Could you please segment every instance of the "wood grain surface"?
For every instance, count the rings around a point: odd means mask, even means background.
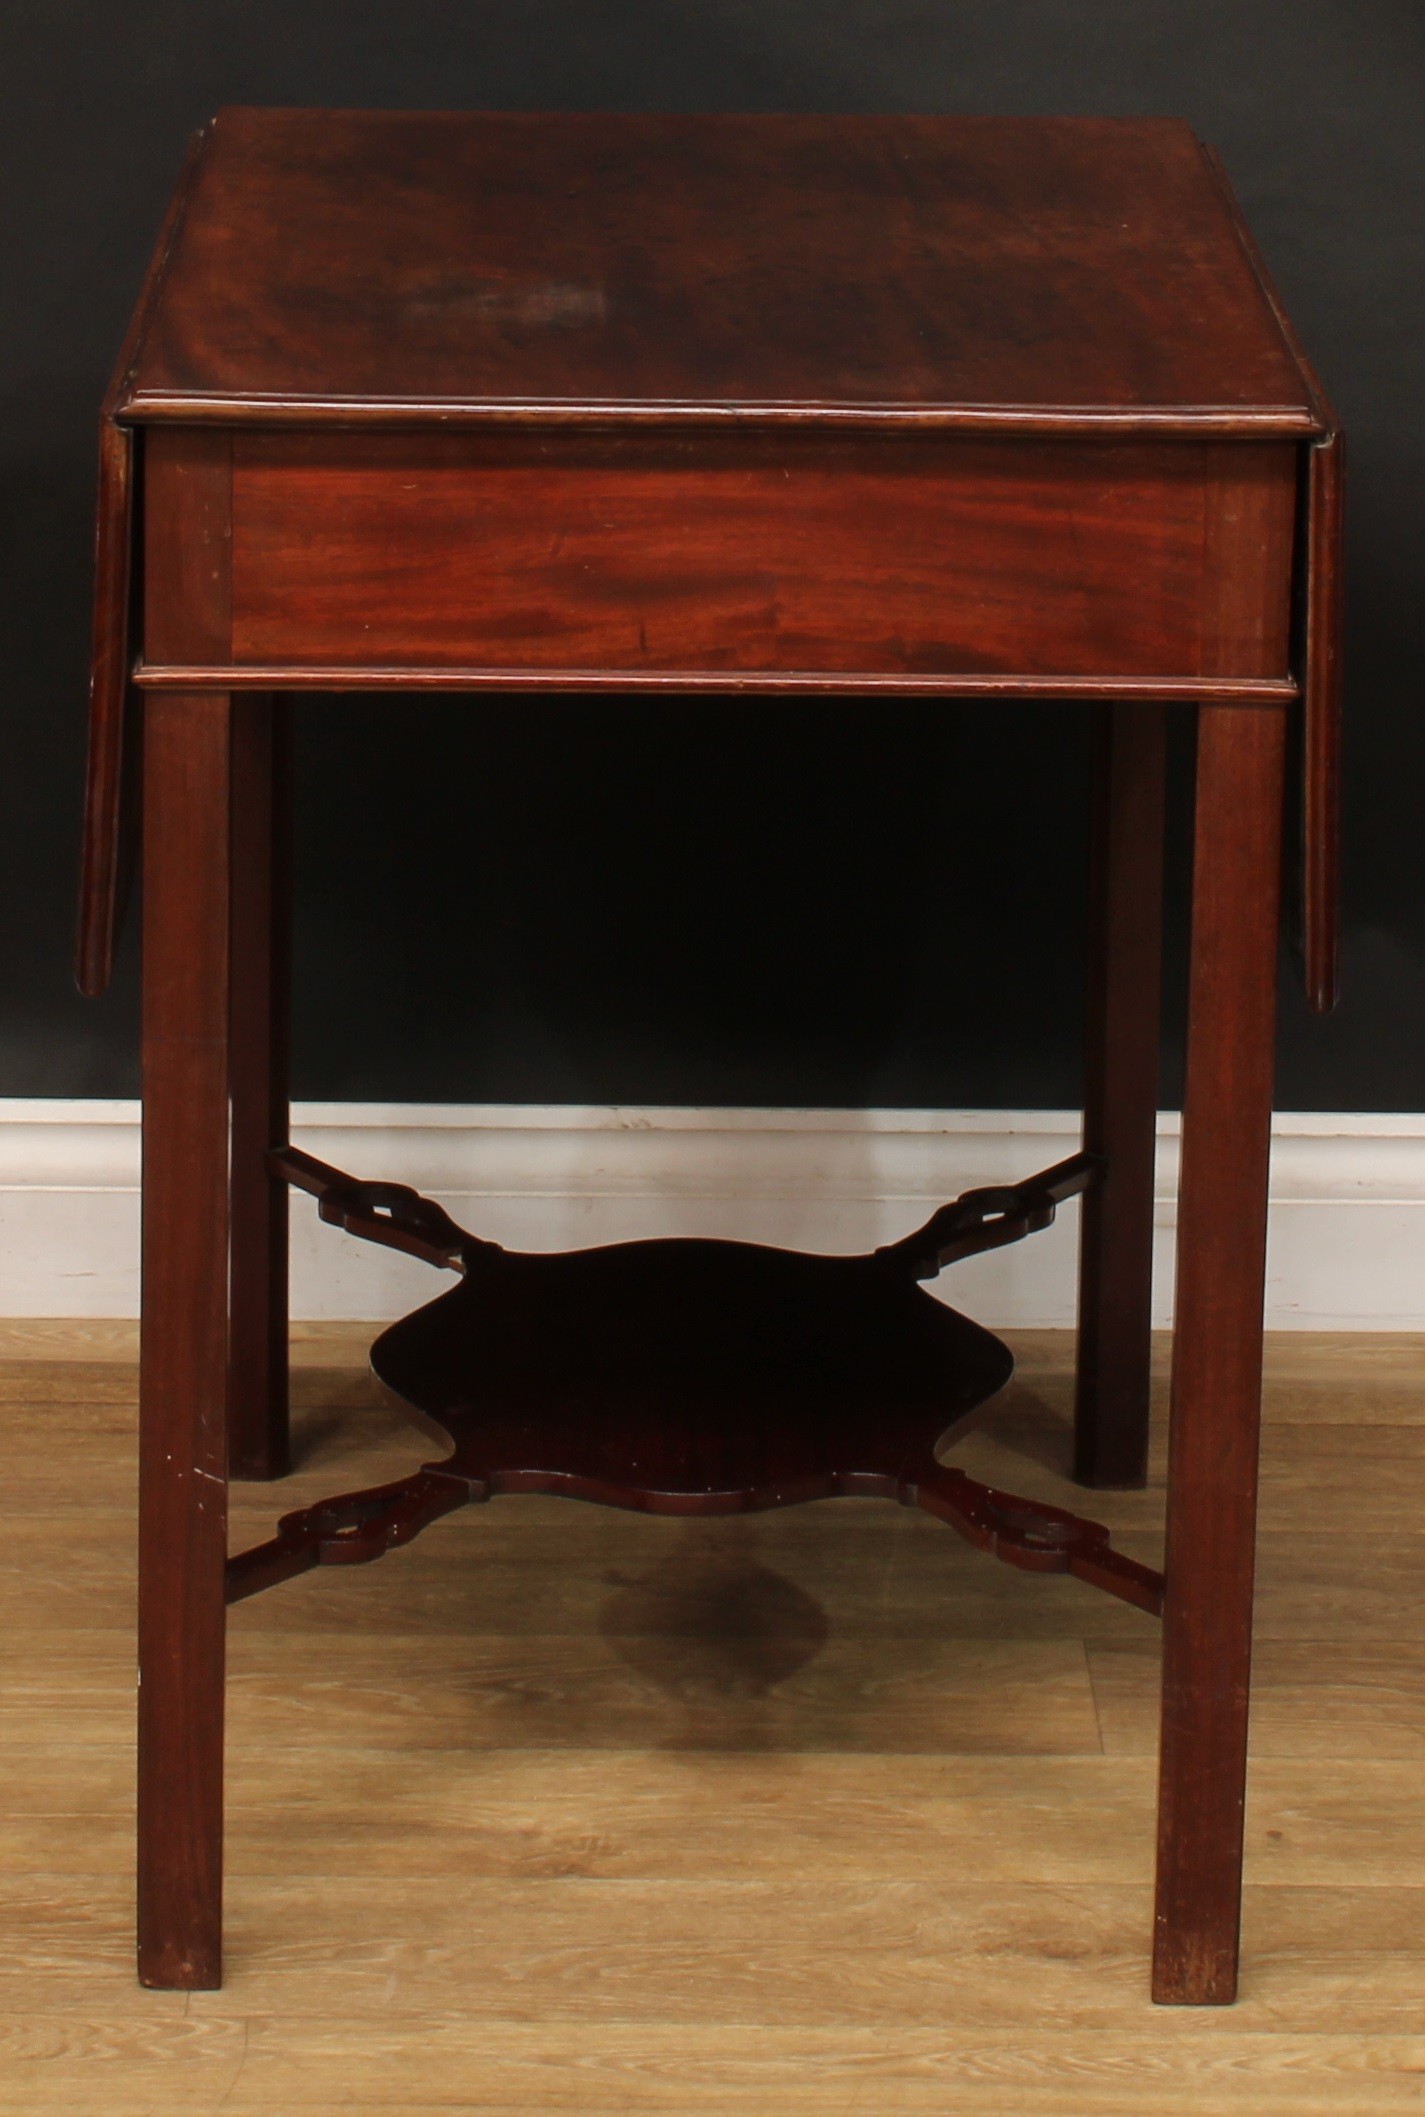
[[[120,411],[125,418],[442,416],[586,417],[633,408],[636,416],[875,416],[987,425],[1009,414],[1052,425],[1156,423],[1174,430],[1322,432],[1317,398],[1248,257],[1221,182],[1188,126],[1177,120],[777,114],[409,113],[228,109],[209,128],[154,308],[146,319]]]
[[[525,1498],[454,1516],[368,1574],[310,1575],[236,1610],[231,1623],[227,1985],[220,1993],[141,1992],[132,1974],[133,1509],[136,1387],[132,1326],[10,1323],[0,1327],[0,1399],[11,1515],[0,1565],[0,1917],[0,2111],[335,2117],[337,2112],[474,2113],[958,2113],[979,2117],[1388,2117],[1418,2108],[1425,1941],[1424,1517],[1407,1503],[1382,1545],[1378,1493],[1415,1490],[1425,1441],[1425,1343],[1403,1338],[1269,1340],[1243,1986],[1235,2009],[1163,2013],[1146,1994],[1159,1652],[1153,1621],[1068,1581],[1018,1578],[904,1509],[867,1502],[691,1525]],[[352,1328],[305,1326],[294,1335],[296,1473],[278,1489],[235,1488],[232,1536],[245,1542],[334,1483],[397,1476],[429,1450],[372,1393]],[[1071,1505],[1072,1340],[1033,1332],[1015,1340],[1020,1374],[956,1455],[977,1475]],[[1094,1498],[1119,1538],[1156,1563],[1162,1509],[1164,1344],[1158,1340],[1149,1488]]]
[[[1321,1009],[1335,997],[1340,467],[1337,428],[1214,157],[1179,120],[850,116],[360,113],[230,109],[195,138],[103,409],[95,624],[77,973],[88,994],[109,982],[136,800],[125,795],[132,580],[139,576],[137,489],[164,518],[148,541],[160,606],[193,595],[199,640],[150,624],[140,659],[145,682],[218,687],[639,687],[1238,699],[1308,695],[1302,883],[1308,991]],[[541,449],[573,427],[666,439],[658,476],[575,478],[551,458],[497,520],[505,553],[471,532],[491,497],[418,478],[368,498],[365,545],[330,518],[355,489],[269,493],[253,514],[243,658],[223,653],[222,566],[190,584],[217,553],[219,508],[192,526],[162,480],[163,424],[210,427],[215,447],[246,431],[407,427],[438,447],[450,428],[519,429]],[[1248,472],[1206,468],[1197,536],[1198,611],[1178,515],[1119,523],[1091,495],[1038,492],[1031,535],[1013,481],[988,508],[955,478],[909,503],[905,480],[843,479],[833,505],[805,474],[738,450],[771,427],[780,435],[1046,437],[1242,446]],[[1314,448],[1297,662],[1289,677],[1283,637],[1288,537],[1281,478],[1251,471],[1254,442]],[[382,529],[407,486],[421,496],[399,546]],[[726,467],[678,463],[717,432],[730,444]],[[1121,498],[1143,503],[1142,479],[1129,467]]]
[[[1207,707],[1198,719],[1188,1017],[1179,1188],[1164,1635],[1155,1996],[1169,2004],[1228,2003],[1236,1993],[1251,1648],[1271,1111],[1274,1071],[1281,831],[1286,731],[1282,712],[1229,716]]]
[[[288,1469],[288,1331],[289,1239],[286,1188],[271,1171],[267,1156],[288,1142],[292,819],[292,726],[289,700],[258,693],[234,701],[232,723],[230,963],[233,1034],[229,1054],[230,1160],[228,1441],[230,1475],[247,1478],[278,1478]]]
[[[1149,1434],[1154,1177],[1159,1079],[1167,730],[1164,713],[1107,703],[1099,709],[1089,884],[1090,938],[1085,1016],[1084,1150],[1104,1157],[1104,1177],[1086,1194],[1081,1213],[1075,1475],[1085,1486],[1139,1486],[1145,1480]]]
[[[1289,673],[1288,615],[1297,464],[1290,444],[635,434],[615,436],[240,433],[232,438],[232,659],[236,664],[640,672],[822,671],[904,675],[1284,679]],[[149,634],[146,663],[195,660]]]
[[[139,1960],[146,1983],[194,1986],[218,1980],[221,1935],[224,1672],[223,1580],[227,1467],[229,1092],[228,1044],[231,707],[223,695],[173,694],[144,714],[143,1138],[141,1387],[145,1410],[139,1476]]]

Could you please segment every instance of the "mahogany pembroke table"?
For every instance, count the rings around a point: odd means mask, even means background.
[[[1311,1002],[1334,1000],[1341,448],[1336,427],[1213,158],[1178,121],[809,116],[467,115],[235,109],[196,138],[104,408],[79,982],[97,994],[109,977],[130,826],[142,815],[144,1192],[140,1487],[139,1966],[151,1986],[209,1988],[220,1979],[225,1604],[313,1565],[372,1560],[461,1503],[526,1489],[691,1515],[858,1493],[923,1506],[1004,1561],[1075,1574],[1165,1620],[1154,1994],[1161,2002],[1226,2003],[1236,1993],[1275,990],[1284,812]],[[729,1242],[636,1243],[563,1256],[506,1254],[406,1190],[325,1168],[288,1144],[286,750],[293,693],[458,691],[756,693],[818,740],[817,696],[1078,699],[1099,726],[1084,1151],[1029,1181],[971,1193],[873,1256],[820,1258]],[[978,1485],[936,1451],[1010,1373],[1006,1349],[919,1284],[959,1257],[1033,1231],[1083,1192],[1076,1475],[1089,1486],[1145,1477],[1165,722],[1172,701],[1195,709],[1196,802],[1165,1573],[1123,1557],[1094,1523]],[[374,1368],[453,1448],[413,1477],[286,1516],[268,1544],[227,1555],[227,1477],[278,1477],[287,1465],[286,1232],[289,1185],[315,1193],[323,1217],[462,1273],[453,1290],[382,1334]]]

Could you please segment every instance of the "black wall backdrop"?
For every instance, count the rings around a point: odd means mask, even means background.
[[[95,409],[189,131],[224,102],[443,107],[900,110],[1181,114],[1220,149],[1307,344],[1339,403],[1350,441],[1346,999],[1334,1020],[1314,1022],[1290,983],[1285,995],[1278,1101],[1297,1108],[1425,1109],[1425,922],[1420,809],[1425,746],[1425,11],[1416,0],[841,0],[401,0],[10,0],[0,9],[5,285],[0,325],[5,769],[1,777],[0,1094],[122,1095],[136,1092],[135,934],[111,996],[81,1002],[69,976],[82,743]],[[1076,1103],[1087,732],[1083,711],[837,703],[366,702],[333,697],[300,708],[297,1094],[388,1099],[1050,1106]],[[1176,1095],[1175,1007],[1171,1000],[1164,1100]],[[1182,965],[1180,883],[1173,896],[1173,991]],[[1183,865],[1180,734],[1175,869]]]

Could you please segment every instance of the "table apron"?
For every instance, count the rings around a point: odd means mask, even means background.
[[[145,605],[141,681],[341,687],[403,683],[913,690],[1281,699],[1292,696],[1290,622],[1300,451],[1290,442],[834,437],[801,434],[231,433],[193,427],[145,434]]]

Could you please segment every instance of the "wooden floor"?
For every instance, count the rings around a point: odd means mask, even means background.
[[[1161,2012],[1147,2000],[1157,1652],[1154,1622],[1073,1582],[1027,1578],[970,1551],[942,1526],[886,1503],[847,1501],[716,1524],[661,1522],[548,1500],[508,1499],[452,1517],[374,1569],[308,1575],[234,1610],[231,1633],[227,1987],[215,1995],[144,1994],[131,1972],[133,1365],[126,1326],[0,1325],[4,1455],[0,2111],[262,2116],[323,2112],[948,2113],[961,2117],[1421,2111],[1425,2083],[1425,1340],[1278,1338],[1270,1352],[1243,1995],[1234,2010]],[[370,1396],[357,1335],[326,1328],[299,1344],[301,1470],[280,1488],[240,1488],[233,1533],[245,1543],[297,1502],[395,1474],[430,1451]],[[1014,1489],[1076,1501],[1063,1481],[1070,1340],[1042,1333],[1020,1339],[1021,1373],[956,1459]],[[1157,1552],[1161,1487],[1089,1504],[1147,1559]]]

